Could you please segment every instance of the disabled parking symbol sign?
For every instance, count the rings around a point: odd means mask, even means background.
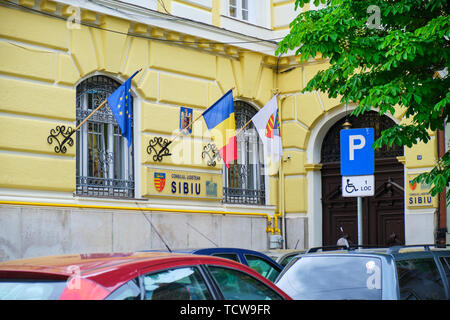
[[[374,180],[374,150],[372,146],[374,142],[374,128],[362,128],[360,129],[344,129],[340,131],[341,168],[342,182],[342,196],[347,197],[373,196],[375,187]]]
[[[359,176],[342,176],[342,197],[351,197],[374,196],[374,175],[363,175]]]

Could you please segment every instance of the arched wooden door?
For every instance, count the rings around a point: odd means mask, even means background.
[[[362,202],[363,206],[363,244],[384,246],[396,243],[404,244],[404,166],[396,159],[403,154],[403,148],[396,146],[391,147],[384,147],[375,151],[375,195],[371,197],[364,197]],[[344,117],[331,127],[325,137],[321,150],[322,176],[322,229],[323,245],[335,245],[337,241],[342,235],[341,228],[348,236],[351,243],[357,244],[357,198],[342,198],[340,166],[340,146],[339,133],[345,121]],[[379,137],[383,130],[394,125],[393,121],[387,117],[371,111],[357,117],[351,116],[347,119],[351,122],[353,128],[360,128],[373,127],[375,132],[375,140]]]

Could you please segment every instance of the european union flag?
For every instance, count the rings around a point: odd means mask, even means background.
[[[131,98],[131,79],[141,70],[138,70],[107,98],[107,101],[116,120],[120,128],[122,136],[126,138],[128,142],[128,147],[132,146],[131,145],[132,139],[132,122],[131,115],[132,111]]]

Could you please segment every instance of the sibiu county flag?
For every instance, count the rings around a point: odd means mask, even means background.
[[[253,124],[259,135],[264,147],[264,153],[267,158],[268,156],[269,164],[269,174],[274,174],[279,168],[279,162],[283,155],[282,146],[280,125],[279,112],[277,104],[277,96],[274,96],[263,108],[256,113],[252,119]]]
[[[204,111],[202,115],[209,130],[211,131],[212,137],[227,168],[229,168],[230,163],[237,159],[237,150],[235,130],[235,120],[233,96],[232,90],[229,90],[227,93],[205,111]]]
[[[131,145],[132,139],[132,122],[131,87],[131,79],[140,71],[137,71],[128,79],[115,91],[107,98],[108,103],[115,118],[120,128],[122,136],[126,138],[128,142],[128,147],[132,146]]]

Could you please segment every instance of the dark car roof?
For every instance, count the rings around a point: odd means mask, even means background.
[[[400,246],[372,248],[361,248],[351,247],[348,249],[343,248],[339,249],[333,249],[334,246],[330,246],[331,250],[326,250],[327,248],[326,246],[324,251],[321,247],[309,249],[304,255],[304,256],[337,254],[340,255],[348,254],[353,255],[362,255],[367,254],[394,257],[392,258],[399,257],[405,254],[409,254],[409,255],[417,253],[418,254],[429,252],[442,252],[446,254],[450,253],[449,246],[448,244],[446,248],[436,247],[433,245],[411,245],[407,246]]]
[[[227,253],[249,253],[266,256],[260,252],[254,250],[241,248],[227,247],[208,247],[206,248],[184,248],[174,249],[170,250],[173,252],[180,253],[190,253],[190,254],[194,253],[198,254],[199,253],[209,253],[207,254],[219,252],[222,253],[226,252]],[[153,250],[150,249],[145,251],[149,252],[153,251],[157,251],[161,252],[161,250]]]
[[[184,249],[176,250],[175,252],[193,253],[200,254],[204,254],[223,253],[234,253],[249,254],[253,254],[266,257],[266,255],[260,252],[249,249],[240,248],[224,247],[214,247],[212,248],[202,248],[188,249]]]
[[[264,253],[249,249],[240,248],[226,247],[211,247],[209,248],[192,248],[176,249],[172,249],[172,252],[179,253],[191,254],[202,255],[208,255],[228,253],[245,254],[250,254],[265,258],[275,264],[278,268],[282,269],[284,268],[280,265],[273,259]],[[142,252],[161,252],[161,250],[155,250],[149,249],[151,250],[145,250]]]

